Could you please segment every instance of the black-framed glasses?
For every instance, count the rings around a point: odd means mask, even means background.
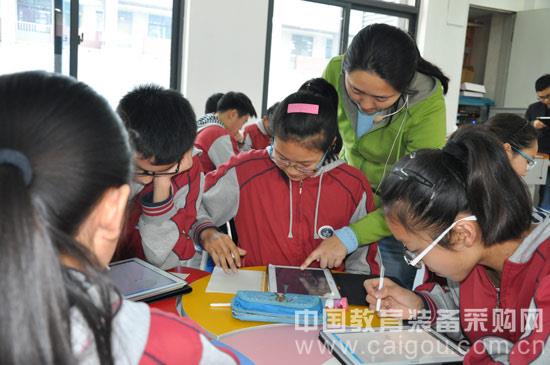
[[[537,98],[539,101],[550,100],[550,94],[546,94],[548,95],[538,96],[537,97]]]
[[[181,158],[177,161],[177,165],[175,171],[157,172],[145,170],[138,167],[135,168],[135,170],[134,174],[137,176],[160,177],[158,176],[170,176],[179,173],[181,162]]]
[[[536,160],[522,151],[518,148],[514,146],[511,146],[511,149],[517,153],[521,156],[526,160],[527,160],[527,170],[529,170],[533,168],[536,164]]]
[[[433,189],[435,185],[435,184],[423,176],[412,170],[405,168],[394,168],[391,173],[398,176],[399,177],[404,180],[409,179],[411,179],[431,189]]]

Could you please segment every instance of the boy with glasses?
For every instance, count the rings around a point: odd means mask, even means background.
[[[527,110],[525,117],[529,122],[532,122],[534,127],[539,131],[538,142],[538,152],[548,154],[550,154],[550,74],[545,74],[537,79],[535,83],[535,89],[538,101],[530,105]],[[547,176],[546,184],[540,187],[539,203],[542,208],[548,210],[550,209],[550,176]]]
[[[133,197],[129,205],[128,220],[115,259],[122,259],[132,257],[139,257],[163,269],[168,269],[181,265],[199,267],[200,257],[188,233],[196,217],[197,208],[200,204],[203,180],[199,158],[193,147],[197,131],[195,114],[189,102],[179,92],[152,85],[145,85],[136,88],[123,97],[117,109],[129,133],[134,149],[134,180],[132,186]]]

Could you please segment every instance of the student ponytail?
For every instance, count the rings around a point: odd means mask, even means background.
[[[50,240],[44,223],[34,211],[31,199],[21,173],[14,165],[0,164],[0,197],[2,204],[0,211],[1,240],[0,247],[0,288],[2,294],[2,311],[0,311],[0,349],[4,362],[12,364],[69,364],[74,362],[68,337],[69,323],[66,312],[69,307],[69,301],[63,285],[63,275],[60,269],[57,254]]]
[[[519,238],[530,226],[532,205],[526,185],[513,169],[498,139],[489,133],[478,128],[470,127],[456,132],[451,138],[448,145],[455,145],[467,153],[466,165],[467,169],[466,194],[470,212],[477,217],[481,229],[485,244],[489,245],[511,239]],[[448,151],[449,147],[445,147],[444,152]]]
[[[386,81],[397,91],[401,93],[415,93],[409,88],[416,71],[437,78],[441,82],[445,95],[448,89],[449,78],[445,76],[439,68],[422,58],[413,38],[399,28],[385,24],[378,23],[369,25],[357,33],[349,46],[344,58],[343,65],[344,71],[348,73],[358,70],[373,72]]]
[[[299,89],[299,91],[308,91],[313,93],[324,97],[328,99],[333,106],[336,113],[336,124],[337,122],[337,114],[339,102],[339,97],[337,92],[333,85],[323,78],[312,78],[304,83]],[[337,127],[336,133],[334,137],[334,142],[331,147],[332,151],[335,155],[339,154],[343,147],[343,140],[340,133]]]
[[[337,114],[338,98],[337,92],[332,85],[322,78],[308,80],[298,91],[286,97],[277,107],[271,123],[274,138],[284,141],[292,140],[300,143],[308,148],[331,153],[336,156],[341,150],[343,143],[338,128]],[[312,108],[312,112],[289,112],[290,104],[303,104]]]
[[[463,128],[453,135],[443,150],[420,150],[401,159],[383,181],[380,189],[383,206],[389,219],[395,219],[401,224],[412,230],[430,230],[434,238],[451,224],[460,213],[476,215],[481,231],[486,246],[520,237],[530,227],[531,202],[525,185],[512,168],[501,144],[491,133],[480,128]],[[443,239],[442,245],[449,244]]]
[[[97,202],[110,187],[117,187],[127,183],[130,176],[130,152],[123,126],[106,101],[85,85],[67,77],[39,72],[27,72],[0,76],[0,195],[2,206],[0,210],[0,285],[3,299],[0,315],[0,349],[4,364],[77,364],[71,343],[72,321],[79,319],[78,328],[88,327],[93,336],[95,349],[100,364],[112,364],[111,329],[113,310],[120,298],[113,286],[104,275],[93,253],[75,240],[81,225]]]

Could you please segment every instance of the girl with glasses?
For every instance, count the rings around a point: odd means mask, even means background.
[[[464,128],[453,135],[443,150],[421,150],[400,160],[393,171],[381,184],[381,197],[387,221],[391,230],[411,254],[406,258],[411,265],[425,264],[430,270],[449,281],[427,283],[412,291],[404,289],[387,279],[382,289],[378,291],[378,279],[366,281],[367,301],[373,310],[379,297],[383,309],[395,309],[392,315],[414,320],[421,316],[438,330],[458,340],[463,335],[472,346],[464,359],[465,364],[502,362],[507,363],[526,363],[547,356],[546,339],[550,333],[550,325],[546,311],[550,309],[550,220],[535,226],[531,223],[531,201],[526,186],[512,168],[501,144],[491,133],[481,128]],[[456,313],[456,328],[449,324],[449,314]],[[484,325],[470,323],[473,317],[480,318]]]
[[[202,204],[203,217],[199,216],[193,232],[196,238],[210,254],[216,264],[228,271],[244,265],[248,266],[274,264],[297,266],[302,264],[308,255],[337,230],[361,218],[374,208],[371,189],[364,175],[358,170],[349,166],[337,157],[343,144],[338,131],[336,111],[337,95],[333,87],[324,80],[318,79],[324,86],[323,90],[306,88],[285,98],[278,107],[272,120],[274,139],[273,145],[263,150],[250,151],[236,156],[216,171],[207,175]],[[339,255],[321,257],[316,265],[336,267],[341,265],[346,256],[357,248],[340,244],[331,251],[338,251]],[[378,249],[372,244],[363,254],[361,262],[355,261],[362,272],[378,272],[378,263],[374,260]],[[234,217],[239,240],[239,248],[227,236],[221,234],[214,228]]]
[[[515,172],[521,176],[526,176],[529,170],[534,167],[536,163],[535,158],[538,150],[537,133],[536,129],[531,124],[521,117],[517,115],[508,113],[502,113],[494,116],[481,126],[487,129],[496,135],[503,145],[504,149]]]

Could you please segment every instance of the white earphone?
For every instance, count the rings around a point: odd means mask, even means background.
[[[404,116],[397,133],[393,141],[385,163],[381,181],[379,183],[376,189],[375,194],[379,194],[378,193],[382,180],[385,178],[387,170],[388,164],[390,158],[396,143],[403,129],[405,123],[407,119],[407,112]],[[396,111],[392,113],[382,116],[381,117],[378,121],[380,121],[387,117],[395,114],[399,112],[406,106],[408,106],[409,96],[410,95],[406,95],[405,103]]]
[[[410,95],[406,95],[405,101],[403,105],[397,110],[391,113],[383,115],[378,115],[374,117],[374,122],[377,123],[390,116],[394,115],[398,113],[406,107],[408,106],[409,96]]]

